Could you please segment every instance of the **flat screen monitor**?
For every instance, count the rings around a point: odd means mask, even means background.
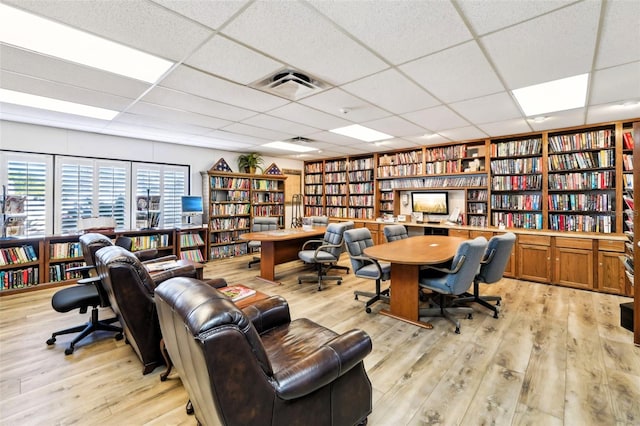
[[[412,192],[412,212],[420,212],[425,214],[438,215],[449,215],[448,192]]]
[[[182,214],[186,216],[195,216],[203,213],[203,201],[201,196],[182,196],[181,199]]]

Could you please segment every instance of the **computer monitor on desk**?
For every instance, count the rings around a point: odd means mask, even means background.
[[[201,196],[181,196],[181,203],[183,224],[191,224],[192,218],[200,216],[200,218],[203,213],[203,201]]]

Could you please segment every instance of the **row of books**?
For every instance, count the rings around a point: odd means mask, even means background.
[[[65,242],[63,243],[58,243],[50,244],[49,254],[51,259],[60,259],[80,257],[82,256],[82,250],[81,246],[79,242]]]
[[[487,226],[487,218],[484,216],[469,216],[468,219],[468,225],[472,226],[485,227]]]
[[[181,239],[180,246],[183,247],[192,247],[197,246],[204,245],[204,241],[199,233],[185,233],[180,235],[180,241]]]
[[[373,208],[365,207],[355,208],[357,207],[350,207],[348,211],[348,217],[350,217],[360,219],[374,219],[374,210]]]
[[[254,203],[284,203],[284,192],[259,192],[253,194],[252,201]]]
[[[39,269],[36,267],[31,267],[18,270],[10,270],[0,271],[0,290],[6,290],[28,287],[37,285],[39,282]]]
[[[252,189],[255,190],[276,191],[281,189],[281,182],[283,182],[279,180],[259,179],[253,179],[252,182]]]
[[[306,194],[313,195],[319,194],[320,196],[323,192],[323,186],[321,185],[306,185],[304,189],[304,193]]]
[[[541,157],[528,157],[524,158],[496,160],[492,160],[490,165],[492,174],[522,174],[541,173],[542,169],[542,161]]]
[[[624,189],[627,190],[633,190],[633,175],[631,174],[624,174],[623,177],[623,181]]]
[[[589,149],[608,148],[613,146],[614,142],[614,131],[607,129],[595,131],[563,135],[549,136],[549,152],[554,152],[573,151]]]
[[[82,273],[77,271],[73,272],[68,272],[68,269],[78,267],[85,266],[85,262],[71,262],[62,264],[62,263],[51,265],[49,267],[49,282],[57,282],[69,280],[82,278]]]
[[[488,199],[488,191],[486,190],[469,190],[467,193],[467,200],[470,201],[487,201]]]
[[[370,195],[361,195],[359,196],[349,196],[349,204],[350,206],[359,207],[372,207],[374,203],[374,197]]]
[[[324,210],[323,207],[305,206],[304,211],[304,215],[307,216],[320,216],[324,214]]]
[[[219,176],[211,176],[210,181],[210,187],[214,188],[223,189],[250,189],[250,179],[248,178],[227,177]]]
[[[284,205],[261,205],[259,206],[253,206],[253,216],[284,216]]]
[[[561,174],[553,174],[548,176],[549,185],[549,189],[554,190],[585,190],[606,189],[610,189],[614,188],[615,182],[615,173],[612,171],[602,171],[600,172],[589,172]]]
[[[305,196],[304,199],[304,204],[307,205],[320,205],[320,207],[323,203],[323,197],[321,196]]]
[[[375,189],[374,184],[373,182],[364,182],[360,183],[357,183],[349,184],[349,193],[352,194],[371,194],[373,193]]]
[[[491,157],[505,157],[529,155],[541,155],[542,151],[542,138],[535,138],[533,139],[527,139],[503,142],[493,143],[491,145]]]
[[[631,154],[623,154],[623,167],[624,171],[633,171],[633,155]]]
[[[219,215],[248,215],[250,211],[250,204],[246,203],[235,203],[231,204],[213,204],[210,209],[210,214],[214,216]]]
[[[373,179],[373,170],[358,170],[360,171],[355,171],[349,172],[348,177],[350,182],[361,182],[372,181]]]
[[[430,162],[446,160],[455,160],[465,158],[467,154],[467,149],[466,145],[451,145],[451,146],[432,148],[426,149],[425,154],[425,158],[427,162]]]
[[[248,202],[250,198],[250,191],[240,190],[211,190],[211,202]]]
[[[635,149],[634,148],[634,141],[633,136],[631,132],[624,132],[623,135],[623,141],[624,149],[631,150]]]
[[[331,206],[341,206],[345,204],[346,204],[346,196],[325,196],[325,201],[326,205]]]
[[[385,191],[390,191],[394,189],[411,188],[419,188],[425,186],[425,178],[407,178],[403,179],[384,180],[378,181],[378,186],[380,190]]]
[[[306,174],[304,180],[305,184],[313,184],[317,185],[323,183],[323,175],[321,174]]]
[[[210,219],[210,231],[228,230],[232,230],[245,229],[249,228],[250,223],[249,218],[245,217],[235,217],[231,218],[214,218]]]
[[[181,259],[194,261],[197,262],[204,262],[204,257],[201,251],[199,250],[184,250],[186,251],[181,251],[180,256]]]
[[[325,185],[325,194],[346,194],[347,190],[347,184],[329,184]]]
[[[330,207],[326,207],[325,212],[326,210],[326,215],[332,217],[347,217],[348,209],[345,207],[339,207],[334,206]]]
[[[323,164],[322,162],[319,162],[315,163],[309,163],[305,164],[304,171],[305,169],[305,175],[309,174],[310,173],[322,173],[323,171]]]
[[[403,164],[386,166],[382,166],[378,167],[378,177],[381,178],[389,177],[408,176],[417,175],[422,174],[423,170],[422,163],[412,163],[410,164]]]
[[[374,167],[374,161],[373,157],[369,157],[367,158],[366,158],[350,160],[348,167],[349,167],[349,170],[362,170],[373,169]]]
[[[518,190],[522,191],[529,190],[541,190],[542,186],[542,175],[523,175],[517,176],[494,176],[491,181],[491,186],[492,190],[501,191],[507,191]]]
[[[543,223],[543,215],[540,213],[523,213],[501,212],[492,212],[492,220],[493,226],[498,226],[503,223],[508,228],[538,229],[542,229]]]
[[[324,176],[324,182],[327,183],[346,183],[347,179],[347,175],[344,171],[339,173],[326,173]]]
[[[411,163],[422,163],[422,150],[418,150],[414,151],[402,152],[394,154],[385,154],[378,158],[378,166],[384,166],[399,165]]]
[[[467,214],[486,214],[487,212],[487,204],[485,203],[480,203],[472,202],[467,204]]]
[[[550,210],[575,211],[592,211],[607,212],[613,210],[615,203],[615,198],[612,194],[606,193],[592,194],[585,194],[574,193],[570,194],[548,194],[548,206]]]
[[[380,204],[380,210],[385,211],[392,211],[394,210],[394,206],[393,202],[386,201],[382,201]]]
[[[426,174],[431,174],[454,173],[460,173],[465,171],[465,167],[468,167],[460,160],[450,160],[446,161],[426,162]]]
[[[215,233],[211,235],[210,239],[211,244],[224,244],[231,243],[239,239],[239,235],[240,235],[248,231],[240,230],[234,231],[227,231],[223,232]]]
[[[346,171],[347,167],[347,163],[346,160],[333,160],[329,161],[326,161],[325,164],[324,171],[327,172],[337,172]]]
[[[231,244],[224,246],[211,247],[210,254],[210,259],[215,259],[231,257],[243,255],[247,254],[247,244],[243,242],[239,242],[241,243]]]
[[[33,262],[38,260],[37,254],[33,246],[29,245],[23,245],[21,246],[9,247],[0,249],[0,266]]]
[[[549,171],[559,171],[589,168],[609,168],[615,166],[615,154],[614,150],[603,150],[596,152],[582,152],[554,155],[549,155],[548,162]]]
[[[615,218],[607,215],[598,215],[594,216],[573,214],[572,215],[564,214],[549,214],[549,230],[568,231],[589,232],[610,233],[615,232]]]
[[[154,234],[152,235],[138,236],[132,237],[133,244],[132,249],[134,251],[155,248],[167,247],[170,245],[169,236],[168,234]]]
[[[491,200],[492,208],[501,209],[534,210],[542,210],[542,198],[540,194],[505,194],[499,195],[491,194]]]

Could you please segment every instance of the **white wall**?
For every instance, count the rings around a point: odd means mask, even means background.
[[[37,153],[68,155],[114,159],[187,165],[191,166],[191,195],[202,195],[202,178],[200,172],[209,170],[222,156],[232,169],[237,172],[237,158],[240,154],[236,152],[190,146],[101,134],[29,124],[0,120],[0,149]],[[264,168],[275,162],[280,169],[303,170],[303,161],[264,156]],[[291,206],[286,211],[285,224],[289,226],[291,218]]]

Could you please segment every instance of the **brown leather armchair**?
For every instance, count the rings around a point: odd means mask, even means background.
[[[95,253],[97,269],[111,305],[123,329],[127,341],[132,347],[143,364],[143,374],[147,374],[165,362],[160,349],[161,334],[154,299],[154,290],[158,284],[170,278],[178,276],[196,277],[196,271],[194,265],[186,265],[150,274],[141,261],[132,253],[122,247],[114,246],[106,246]],[[223,286],[227,284],[224,280],[210,280],[211,285]]]
[[[193,404],[193,409],[200,425],[345,425],[364,424],[372,409],[372,388],[363,364],[364,357],[370,353],[372,346],[369,336],[361,330],[352,330],[340,335],[307,319],[291,320],[287,302],[279,296],[273,296],[240,310],[225,296],[210,286],[192,278],[173,278],[157,286],[155,300],[166,347]]]

